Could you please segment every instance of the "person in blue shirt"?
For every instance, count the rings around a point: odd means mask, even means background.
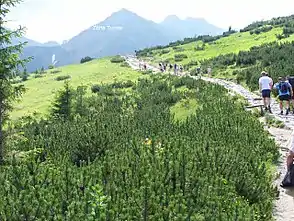
[[[291,84],[288,82],[287,82],[285,77],[279,77],[279,82],[274,85],[274,87],[277,91],[278,89],[278,97],[280,101],[280,107],[281,113],[279,114],[283,115],[283,101],[286,101],[286,115],[288,115],[290,111],[290,100],[293,95],[293,92]]]

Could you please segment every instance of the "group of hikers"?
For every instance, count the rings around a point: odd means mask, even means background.
[[[201,68],[202,67],[197,67],[196,70],[197,75],[200,76],[201,76],[202,72],[203,72]],[[206,71],[206,72],[208,75],[208,77],[211,77],[211,73],[212,71],[211,67],[208,67]]]
[[[183,65],[167,63],[160,62],[159,65],[159,70],[162,72],[172,71],[173,69],[174,75],[181,75],[183,73],[184,69]],[[139,61],[139,66],[140,70],[147,70],[147,64],[145,62],[141,61]],[[196,68],[197,75],[201,76],[202,71],[200,66]],[[211,76],[211,71],[212,71],[211,67],[208,67],[207,70],[206,70],[209,77]]]
[[[259,89],[261,93],[263,100],[264,106],[266,111],[269,111],[269,113],[272,113],[271,106],[270,107],[271,101],[271,93],[272,89],[274,89],[278,91],[278,96],[280,103],[280,113],[282,116],[284,112],[283,110],[284,104],[283,106],[284,101],[286,104],[285,113],[287,116],[290,112],[290,103],[292,103],[293,113],[294,115],[294,98],[293,94],[294,84],[294,77],[286,76],[288,77],[279,77],[277,83],[273,84],[273,80],[269,75],[267,72],[264,71],[260,74],[262,75],[259,79]]]
[[[286,115],[290,114],[290,102],[292,105],[292,112],[294,115],[294,98],[293,94],[294,86],[294,77],[286,76],[288,77],[279,77],[278,82],[274,84],[272,79],[267,72],[263,71],[262,75],[259,79],[259,87],[263,100],[266,111],[272,113],[270,103],[271,91],[273,89],[277,90],[280,103],[280,114],[283,115],[283,103],[286,102]],[[282,187],[294,186],[294,132],[293,130],[290,141],[288,145],[289,151],[286,161],[287,168],[287,172],[281,184]]]
[[[160,62],[159,64],[159,68],[161,72],[166,72],[169,67],[169,71],[172,71],[173,70],[175,75],[179,75],[178,74],[183,72],[184,69],[182,65],[179,65],[175,63],[176,64],[172,64],[164,63]]]

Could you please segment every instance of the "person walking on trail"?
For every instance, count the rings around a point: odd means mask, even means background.
[[[177,75],[177,64],[174,64],[174,74]]]
[[[273,85],[273,80],[267,75],[269,74],[263,71],[261,74],[263,75],[259,78],[259,89],[261,93],[263,100],[264,106],[266,111],[268,110],[271,114],[270,99],[271,98],[270,96]]]
[[[159,68],[162,73],[163,70],[163,64],[161,63],[159,63]]]
[[[294,92],[294,76],[289,76],[287,77],[288,81],[292,87],[292,95]],[[294,96],[291,96],[290,102],[292,105],[292,109],[294,115]]]
[[[291,138],[289,144],[289,152],[287,156],[287,163],[286,161],[287,166],[287,170],[289,170],[290,166],[293,164],[294,160],[294,130],[291,135]]]
[[[179,69],[180,71],[180,66],[178,64],[176,68],[177,76],[180,76],[180,72]]]
[[[180,70],[181,74],[183,71],[183,67],[184,66],[180,65]]]
[[[289,142],[288,145],[289,152],[288,152],[286,160],[287,172],[283,180],[280,185],[280,186],[284,188],[285,187],[293,187],[294,183],[293,165],[294,161],[294,131],[292,131],[291,137]]]
[[[197,67],[197,75],[201,77],[201,67]]]
[[[212,71],[211,67],[208,67],[207,69],[208,77],[211,77],[211,71]]]
[[[286,101],[286,115],[288,115],[290,111],[289,105],[290,101],[290,99],[293,95],[293,92],[291,84],[288,82],[287,82],[285,77],[280,77],[279,80],[279,82],[274,85],[274,88],[278,90],[279,96],[278,95],[280,102],[280,110],[281,110],[280,114],[283,115],[283,101]]]

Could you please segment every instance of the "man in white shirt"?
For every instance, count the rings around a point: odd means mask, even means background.
[[[270,95],[273,85],[273,80],[267,75],[269,74],[264,71],[260,74],[262,74],[262,77],[259,78],[259,89],[262,95],[264,106],[266,111],[267,109],[271,114],[270,99]]]

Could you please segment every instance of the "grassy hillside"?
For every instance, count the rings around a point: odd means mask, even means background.
[[[173,42],[166,46],[161,46],[145,49],[137,52],[137,56],[150,61],[157,66],[159,62],[175,63],[184,65],[185,70],[192,74],[196,74],[196,67],[201,66],[202,73],[206,73],[207,67],[212,67],[212,76],[230,78],[240,83],[245,84],[253,90],[258,89],[257,81],[262,70],[267,70],[276,82],[279,76],[293,75],[294,71],[293,58],[294,51],[292,42],[294,41],[294,16],[277,18],[267,21],[254,23],[237,32],[232,30],[220,36],[210,37],[212,36],[200,36],[193,38],[188,38],[181,41]]]
[[[152,63],[158,65],[159,62],[167,62],[178,63],[184,65],[197,62],[199,64],[202,60],[212,58],[222,54],[237,53],[241,51],[248,50],[252,47],[276,41],[281,42],[288,42],[294,40],[294,35],[291,36],[285,39],[278,40],[276,36],[277,35],[282,33],[282,28],[275,28],[271,30],[271,31],[259,34],[250,34],[250,32],[235,33],[227,37],[222,38],[213,42],[207,43],[203,43],[202,41],[198,41],[186,44],[179,46],[162,49],[158,49],[152,50]],[[182,54],[188,56],[181,61],[175,59],[176,56]]]
[[[158,49],[153,51],[153,62],[157,63],[162,61],[166,61],[175,62],[175,55],[179,54],[183,54],[187,55],[187,59],[185,59],[179,63],[183,64],[187,64],[191,61],[197,61],[210,58],[217,56],[221,54],[233,53],[237,53],[243,50],[247,50],[254,46],[260,45],[266,43],[272,42],[277,40],[276,35],[282,33],[282,28],[275,28],[268,32],[259,34],[259,35],[254,34],[252,35],[248,32],[240,33],[236,33],[231,35],[227,37],[222,38],[211,43],[205,43],[205,44],[201,41],[194,42],[187,44],[175,47],[171,47],[166,49],[158,50]],[[289,41],[294,40],[294,35],[286,39],[282,39],[281,41]],[[199,49],[204,46],[203,50]],[[167,53],[165,52],[170,51]]]
[[[27,114],[31,114],[35,112],[44,114],[48,112],[48,108],[54,98],[56,92],[63,87],[64,81],[57,81],[56,78],[60,76],[70,75],[70,85],[75,88],[81,85],[89,86],[88,91],[90,92],[91,85],[103,82],[103,83],[107,83],[115,81],[130,80],[136,79],[141,74],[126,67],[122,67],[121,63],[111,63],[111,58],[105,58],[103,59],[93,60],[88,63],[71,65],[49,70],[39,78],[30,77],[24,84],[27,90],[20,102],[15,104],[15,109],[12,114],[12,120]]]

